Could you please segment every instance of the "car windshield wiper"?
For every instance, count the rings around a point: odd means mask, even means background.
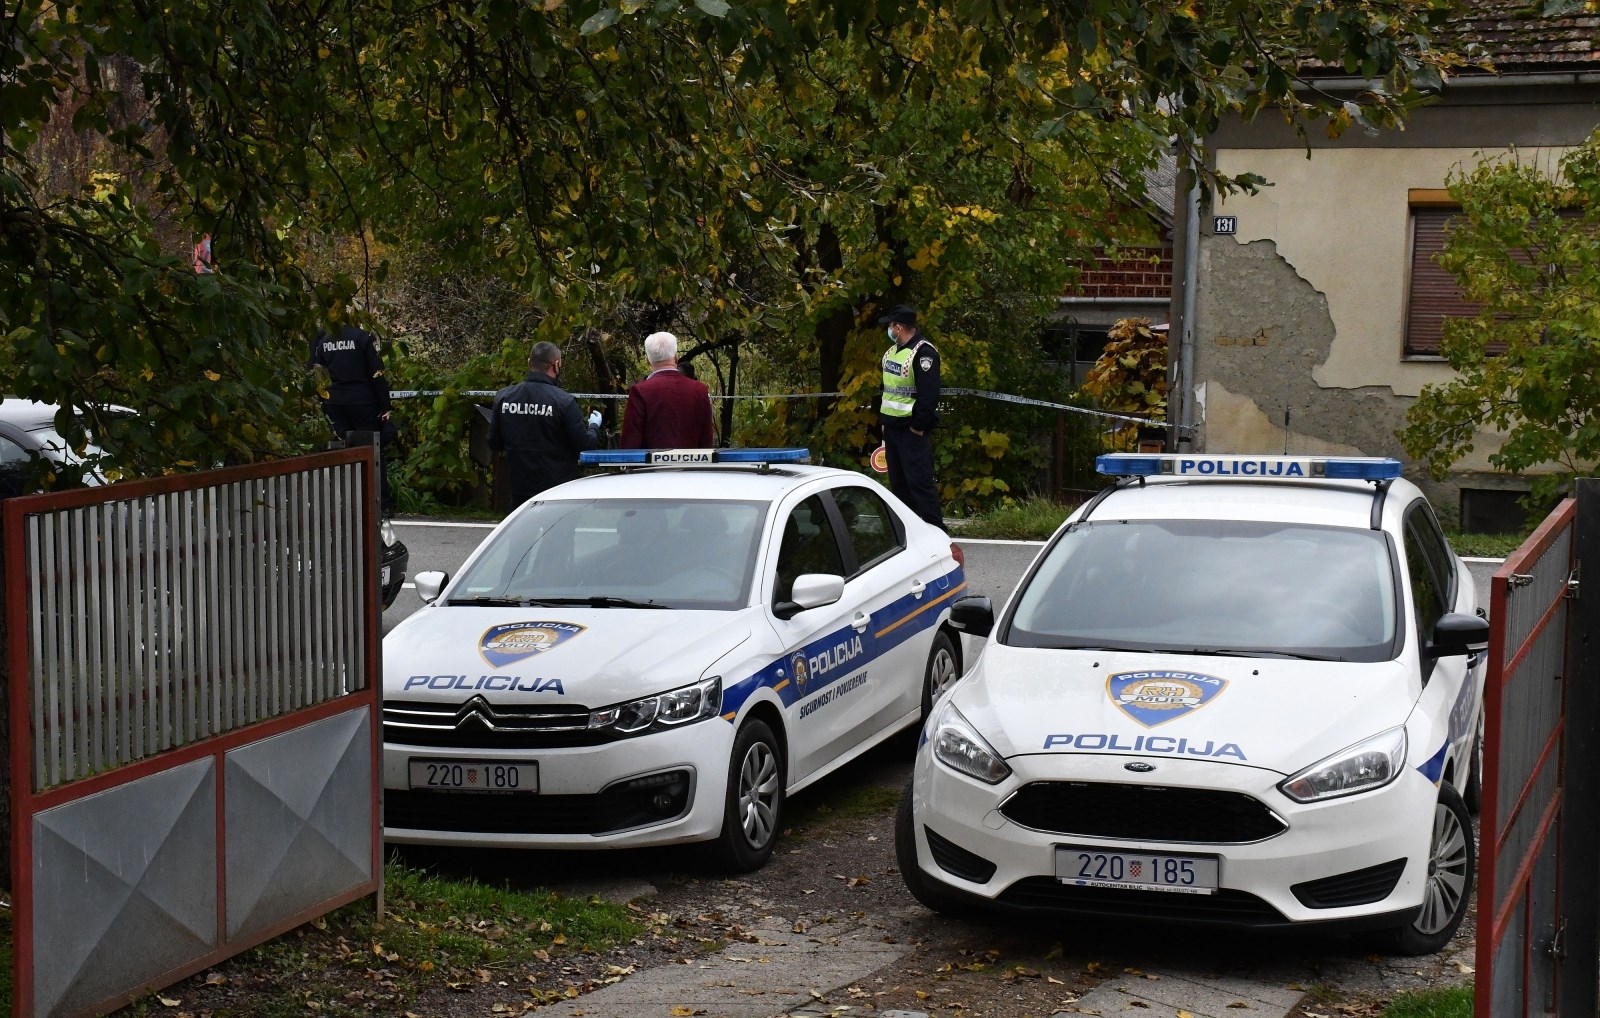
[[[1126,652],[1143,653],[1154,652],[1151,648],[1122,645],[1072,642],[1049,642],[1033,645],[1041,649],[1070,650],[1080,650],[1104,652]]]
[[[552,606],[561,605],[585,605],[598,608],[666,609],[670,606],[652,601],[645,601],[606,595],[593,595],[585,597],[571,597],[545,598],[533,603]]]
[[[1247,650],[1228,648],[1190,648],[1167,651],[1173,653],[1201,656],[1220,656],[1250,658],[1283,659],[1291,659],[1313,661],[1340,661],[1345,659],[1338,656],[1315,655],[1275,650]]]
[[[471,597],[449,598],[446,603],[453,606],[508,607],[543,606],[549,602],[523,597],[478,595]]]

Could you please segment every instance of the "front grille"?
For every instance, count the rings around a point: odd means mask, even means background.
[[[1292,885],[1291,890],[1299,901],[1308,908],[1332,908],[1362,905],[1378,902],[1389,896],[1404,871],[1407,861],[1405,858],[1313,881]]]
[[[602,745],[616,740],[612,729],[588,730],[590,710],[587,706],[536,704],[517,706],[491,704],[481,696],[476,696],[461,705],[384,700],[384,742],[403,745],[461,749],[534,749]]]
[[[592,795],[569,795],[460,793],[431,790],[386,790],[384,794],[384,824],[386,828],[477,833],[538,834],[606,834],[668,821],[686,814],[692,802],[691,772],[679,770],[618,783]]]
[[[1130,840],[1211,844],[1253,843],[1274,837],[1288,828],[1264,803],[1244,793],[1207,789],[1110,783],[1064,782],[1035,782],[1018,789],[1001,809],[1002,814],[1017,824],[1035,830],[1066,835]]]
[[[976,883],[986,883],[996,871],[996,864],[959,846],[939,835],[930,828],[923,826],[933,860],[940,868],[957,877]]]
[[[1246,927],[1264,927],[1286,925],[1288,920],[1265,901],[1249,893],[1232,889],[1221,889],[1210,895],[1071,886],[1049,877],[1037,876],[1018,881],[1001,894],[998,900],[1003,904],[1024,908],[1046,909],[1144,920],[1193,922]]]

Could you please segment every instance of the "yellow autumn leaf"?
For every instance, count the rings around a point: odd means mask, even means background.
[[[220,381],[221,376],[218,372],[207,370],[203,373],[207,379],[213,382]]]

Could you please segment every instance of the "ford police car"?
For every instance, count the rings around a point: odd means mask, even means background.
[[[949,607],[965,588],[960,554],[943,531],[920,520],[890,493],[855,473],[809,465],[805,450],[676,450],[585,452],[585,461],[623,467],[551,488],[510,514],[471,556],[455,579],[424,571],[414,581],[427,606],[390,631],[384,641],[384,834],[392,842],[561,849],[711,842],[721,866],[743,871],[764,865],[781,828],[785,797],[923,718],[934,697],[960,673],[960,640],[948,624]]]
[[[916,899],[940,911],[1005,908],[1270,928],[1317,924],[1365,931],[1396,954],[1432,953],[1446,945],[1467,910],[1475,865],[1470,816],[1479,790],[1479,725],[1488,631],[1467,569],[1449,547],[1425,499],[1393,460],[1119,454],[1100,457],[1100,470],[1120,478],[1073,514],[1041,552],[996,621],[986,599],[962,598],[951,615],[957,629],[991,637],[970,672],[934,705],[897,819],[897,852],[904,880]]]

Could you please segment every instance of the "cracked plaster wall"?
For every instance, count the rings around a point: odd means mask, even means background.
[[[1216,166],[1225,173],[1257,172],[1273,183],[1254,195],[1230,195],[1202,218],[1194,330],[1198,448],[1213,451],[1276,453],[1288,452],[1404,456],[1395,434],[1421,386],[1450,378],[1449,368],[1438,361],[1401,359],[1410,255],[1410,189],[1442,189],[1452,168],[1474,165],[1485,156],[1482,148],[1319,149],[1308,159],[1304,149],[1240,148],[1219,151]],[[1486,434],[1475,451],[1455,465],[1460,472],[1484,471],[1498,440]],[[1212,215],[1236,216],[1235,235],[1211,234]],[[1551,160],[1560,149],[1524,150],[1522,159]],[[1423,486],[1453,497],[1455,483]],[[1407,459],[1407,474],[1420,478],[1422,469]]]

